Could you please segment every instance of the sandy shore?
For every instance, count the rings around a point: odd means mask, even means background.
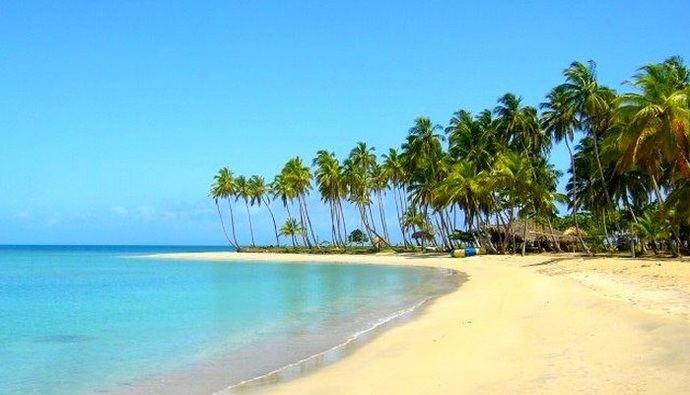
[[[451,268],[465,272],[469,278],[457,291],[437,299],[415,320],[387,331],[340,361],[297,379],[261,389],[261,393],[276,394],[447,394],[470,393],[656,393],[663,394],[686,393],[690,387],[690,262],[615,259],[609,258],[584,259],[572,256],[476,257],[467,259],[453,259],[437,256],[324,256],[218,253],[169,254],[162,257],[184,259],[314,261],[416,265]]]

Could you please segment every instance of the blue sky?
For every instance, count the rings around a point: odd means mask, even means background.
[[[640,65],[678,54],[690,61],[690,5],[685,1],[652,3],[639,1],[524,2],[330,2],[194,2],[106,1],[37,2],[3,2],[0,13],[0,243],[135,244],[223,244],[214,207],[206,195],[211,177],[220,166],[228,165],[239,174],[260,174],[270,179],[290,156],[299,155],[310,160],[317,150],[326,148],[344,156],[357,141],[364,140],[381,152],[401,142],[414,118],[423,114],[444,125],[456,109],[465,108],[476,112],[495,105],[496,99],[508,90],[521,95],[528,104],[537,105],[548,89],[562,81],[561,71],[573,60],[597,60],[600,80],[618,89]],[[255,208],[259,242],[272,240],[268,216]],[[310,203],[327,234],[326,212],[314,197]],[[552,160],[561,169],[568,167],[563,146],[555,148]]]

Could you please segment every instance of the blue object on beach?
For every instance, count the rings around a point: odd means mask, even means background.
[[[465,256],[468,257],[477,255],[477,248],[473,247],[469,247],[465,249]]]

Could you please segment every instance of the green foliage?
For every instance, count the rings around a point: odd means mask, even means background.
[[[349,234],[348,238],[348,242],[350,243],[363,244],[369,241],[369,239],[365,233],[361,230],[359,229],[355,229]]]
[[[216,201],[228,200],[233,239],[227,233],[220,208],[217,209],[228,241],[236,245],[231,201],[243,200],[246,204],[270,206],[270,200],[280,200],[289,218],[279,233],[290,237],[295,249],[299,241],[308,249],[343,249],[347,243],[390,245],[383,198],[387,193],[394,200],[399,232],[407,249],[414,239],[448,250],[461,243],[478,243],[491,252],[526,251],[530,240],[523,240],[531,226],[540,226],[541,240],[532,247],[557,249],[564,242],[568,248],[586,252],[613,251],[624,240],[639,240],[642,247],[665,248],[675,245],[687,250],[690,244],[690,71],[679,57],[641,67],[628,85],[631,91],[621,94],[599,82],[595,62],[572,62],[563,72],[563,82],[550,90],[538,108],[525,104],[520,96],[509,92],[500,97],[494,107],[473,114],[461,108],[453,114],[445,128],[425,116],[416,117],[401,146],[386,151],[380,162],[375,149],[361,141],[341,161],[332,151],[318,151],[310,169],[298,156],[290,159],[269,186],[261,176],[236,177],[225,167],[216,175],[209,195]],[[330,210],[332,246],[324,246],[314,234],[306,198],[314,187]],[[565,191],[557,190],[562,174],[548,161],[552,145],[564,142],[570,157]],[[343,204],[355,206],[360,218],[345,218]],[[346,222],[362,227],[348,234]],[[560,216],[558,207],[567,207],[568,213]],[[559,231],[568,233],[559,245]],[[465,223],[456,223],[461,215]]]

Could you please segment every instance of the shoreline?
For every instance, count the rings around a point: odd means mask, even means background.
[[[319,262],[361,264],[410,265],[459,270],[470,278],[453,292],[438,297],[411,320],[387,330],[338,361],[291,380],[261,387],[249,393],[289,394],[294,393],[382,393],[535,392],[558,393],[575,391],[633,393],[679,393],[690,384],[690,375],[685,374],[690,365],[690,302],[690,272],[687,263],[662,263],[683,274],[675,289],[667,289],[653,281],[643,286],[641,279],[651,278],[648,261],[599,258],[588,260],[573,255],[487,256],[459,259],[435,255],[344,255],[312,256],[296,254],[234,253],[155,254],[154,258],[229,261]],[[631,270],[640,262],[641,274],[597,273],[599,260]],[[665,292],[663,299],[654,300],[657,294],[645,293],[645,286]],[[678,299],[676,308],[669,311],[664,307],[671,297]]]
[[[144,380],[131,383],[128,388],[117,392],[123,395],[132,395],[154,393],[177,393],[181,387],[185,390],[178,393],[220,394],[233,394],[259,391],[270,385],[291,380],[337,362],[390,328],[400,325],[417,317],[433,300],[457,289],[464,280],[461,274],[455,270],[398,264],[390,264],[403,270],[416,270],[428,277],[423,283],[426,290],[415,298],[399,303],[395,310],[387,309],[380,311],[380,315],[372,315],[364,325],[352,326],[340,336],[334,337],[332,342],[322,344],[323,348],[312,347],[311,353],[298,355],[293,359],[281,358],[271,366],[263,365],[266,370],[234,380],[227,381],[227,367],[239,366],[240,361],[232,353],[220,352],[221,348],[215,348],[219,353],[211,358],[201,359],[190,364],[154,375]],[[293,254],[292,259],[271,258],[262,253],[257,256],[247,257],[235,252],[170,252],[162,253],[124,256],[129,258],[157,260],[196,261],[226,263],[239,260],[243,264],[268,260],[270,264],[287,264],[331,265],[335,263],[318,255],[305,260],[303,255]],[[267,350],[284,347],[274,339],[260,344],[248,345],[244,350]],[[359,262],[345,262],[341,259],[339,263],[350,263],[357,266],[380,266],[365,259]]]

